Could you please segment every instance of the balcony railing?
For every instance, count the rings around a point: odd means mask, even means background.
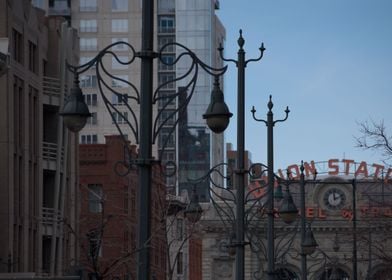
[[[60,97],[61,92],[60,81],[58,78],[55,78],[44,76],[43,81],[43,93],[46,95]]]
[[[58,145],[55,143],[43,142],[43,148],[42,155],[44,160],[54,160],[54,162],[57,158],[57,151]],[[61,153],[61,160],[63,160],[64,156],[64,148],[62,148]]]
[[[60,211],[54,208],[43,207],[42,210],[42,221],[41,219],[42,224],[49,225],[53,225],[61,221],[61,215]]]

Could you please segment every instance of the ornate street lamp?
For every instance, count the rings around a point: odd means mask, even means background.
[[[309,255],[313,254],[318,246],[318,245],[314,237],[313,232],[312,232],[310,223],[308,223],[307,226],[305,233],[305,237],[301,245],[302,249],[302,253],[306,255]]]
[[[70,93],[60,114],[63,118],[64,123],[69,130],[76,133],[80,131],[86,124],[89,117],[91,117],[91,114],[84,100],[82,91],[79,85],[78,75],[75,75],[74,80],[74,84],[70,91]]]
[[[185,110],[193,95],[198,76],[199,68],[214,77],[216,82],[225,72],[228,67],[214,68],[205,64],[189,49],[183,45],[172,41],[162,46],[158,52],[154,52],[154,0],[143,0],[142,5],[142,19],[141,50],[137,53],[134,47],[126,42],[116,42],[104,48],[91,61],[79,66],[68,65],[68,69],[75,75],[75,82],[69,97],[61,111],[65,124],[71,131],[76,132],[80,131],[86,123],[87,119],[90,115],[87,106],[84,102],[78,79],[79,75],[94,67],[97,78],[97,85],[104,104],[111,115],[118,114],[126,125],[120,126],[113,116],[113,121],[125,143],[125,148],[128,149],[128,141],[125,135],[131,133],[130,137],[140,146],[137,159],[126,157],[127,162],[123,162],[121,170],[114,169],[118,174],[123,176],[129,173],[133,166],[138,166],[139,186],[137,201],[138,205],[138,228],[137,273],[137,280],[151,279],[150,262],[150,249],[148,245],[151,240],[151,202],[152,180],[152,166],[160,161],[160,157],[157,161],[152,155],[152,146],[157,142],[165,124],[169,123],[169,120],[175,119],[174,124],[170,129],[169,136],[173,133],[179,121],[178,116]],[[153,60],[158,58],[161,64],[172,66],[184,59],[191,64],[183,75],[159,85],[157,89],[153,90]],[[105,56],[109,56],[122,65],[130,65],[137,59],[141,60],[140,77],[140,88],[133,84],[110,73],[103,62]],[[167,96],[161,96],[161,89],[171,83],[180,82],[184,83],[183,88]],[[168,62],[161,58],[168,47],[177,49],[179,54],[174,62]],[[222,92],[219,88],[219,83],[214,83],[213,98],[220,105],[216,107],[225,108]],[[194,196],[187,214],[195,220],[200,217],[200,210]],[[129,89],[128,93],[121,92],[109,85],[103,75],[116,82],[124,83]],[[115,95],[119,100],[123,100],[123,110],[127,110],[129,120],[118,108],[106,94]],[[119,46],[127,49],[129,55],[126,61],[121,60],[112,49]],[[162,113],[173,101],[182,99],[181,103],[173,113],[168,116]],[[164,103],[159,109],[153,120],[153,104]],[[223,132],[224,122],[219,125],[218,131]],[[168,141],[164,141],[162,149],[161,157]],[[135,103],[139,106],[139,117],[136,113]],[[127,132],[123,132],[124,127],[128,128]],[[231,117],[228,111],[225,117]],[[123,168],[129,168],[124,173]]]
[[[219,78],[215,77],[214,87],[211,96],[211,101],[208,107],[206,112],[203,116],[204,119],[206,119],[208,127],[215,133],[221,133],[228,127],[229,121],[233,114],[229,112],[228,107],[224,101],[224,96],[219,86]]]
[[[283,200],[281,205],[278,211],[279,215],[285,223],[289,224],[295,221],[298,216],[298,210],[293,200],[293,198],[289,190],[289,187],[287,186],[283,196]]]

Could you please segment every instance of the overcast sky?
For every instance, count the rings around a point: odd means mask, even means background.
[[[266,118],[268,95],[273,96],[275,118],[282,118],[287,104],[291,111],[289,118],[286,122],[277,124],[275,128],[275,169],[283,168],[301,161],[325,161],[332,158],[362,160],[372,163],[381,163],[381,155],[373,152],[362,151],[355,147],[354,136],[359,135],[357,122],[372,120],[379,122],[383,119],[392,135],[392,0],[285,0],[275,1],[253,0],[221,0],[218,15],[226,28],[226,40],[225,53],[228,58],[236,58],[238,47],[237,42],[239,29],[243,30],[247,59],[258,57],[260,44],[264,42],[266,49],[262,61],[249,64],[246,71],[246,147],[252,154],[252,161],[266,163],[266,128],[264,124],[255,122],[252,118],[250,111],[253,104],[256,108],[258,117]],[[236,145],[236,67],[231,63],[225,79],[225,97],[234,116],[231,121],[225,140]]]

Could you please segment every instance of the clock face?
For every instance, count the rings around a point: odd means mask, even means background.
[[[338,188],[331,188],[327,190],[324,195],[324,202],[328,209],[334,210],[341,209],[344,205],[346,201],[346,196],[344,191]]]

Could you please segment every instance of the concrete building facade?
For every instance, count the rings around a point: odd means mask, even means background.
[[[0,277],[7,279],[21,275],[31,278],[61,276],[72,274],[72,267],[79,261],[75,238],[65,225],[65,221],[72,227],[77,227],[76,220],[78,170],[77,165],[77,139],[64,129],[58,113],[67,90],[67,77],[64,70],[66,58],[70,62],[78,60],[78,48],[76,32],[62,25],[64,18],[47,18],[43,11],[32,7],[31,1],[22,0],[0,1],[0,37],[9,41],[9,68],[0,78],[1,117],[0,164],[1,195],[0,208]]]

